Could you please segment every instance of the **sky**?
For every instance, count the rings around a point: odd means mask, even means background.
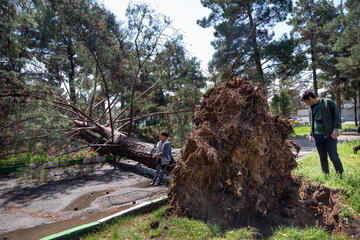
[[[211,41],[215,39],[213,34],[214,32],[214,27],[207,28],[203,28],[196,24],[197,20],[208,16],[211,11],[203,6],[199,0],[143,0],[139,1],[131,0],[98,0],[102,3],[121,20],[126,20],[125,14],[126,8],[130,2],[137,3],[147,3],[157,12],[161,13],[169,17],[172,21],[172,26],[179,30],[182,34],[184,38],[183,40],[187,49],[191,55],[197,57],[197,59],[201,61],[201,67],[205,74],[206,73],[208,61],[209,63],[215,50],[211,45]],[[289,33],[291,29],[284,21],[276,25],[273,29],[275,33],[274,39],[278,39],[285,33]],[[341,0],[334,0],[335,4]]]
[[[201,61],[201,67],[203,70],[207,69],[207,63],[211,60],[214,50],[210,43],[214,38],[213,34],[214,30],[212,27],[205,29],[196,24],[196,20],[209,16],[210,10],[202,6],[199,0],[144,0],[140,1],[122,0],[99,0],[105,4],[104,5],[120,19],[125,21],[125,12],[126,8],[130,2],[139,3],[148,3],[155,11],[163,14],[171,19],[173,27],[180,31],[184,38],[183,40],[190,55],[197,57],[197,59]]]

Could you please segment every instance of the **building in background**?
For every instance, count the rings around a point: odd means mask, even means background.
[[[345,101],[340,107],[342,120],[347,121],[355,121],[355,104],[353,100],[348,100],[350,101]],[[292,115],[292,117],[297,117],[301,119],[301,123],[305,124],[310,122],[309,115],[309,108],[307,107],[303,107],[305,108],[298,109],[295,114],[294,112]],[[360,103],[356,104],[357,110],[357,118],[359,121]]]

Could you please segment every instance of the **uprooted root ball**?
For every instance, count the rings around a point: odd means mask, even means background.
[[[222,83],[211,89],[204,97],[202,104],[193,119],[197,127],[192,133],[181,151],[181,157],[173,171],[173,180],[170,190],[171,205],[177,213],[211,221],[220,224],[226,224],[233,221],[243,221],[252,216],[263,215],[273,206],[291,183],[291,172],[296,166],[295,156],[291,151],[286,139],[292,131],[292,127],[287,120],[277,116],[272,116],[269,111],[266,95],[262,87],[256,88],[247,81],[243,80],[237,83]]]

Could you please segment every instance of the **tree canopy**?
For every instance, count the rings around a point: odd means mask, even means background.
[[[23,0],[19,1],[5,1],[1,6],[1,61],[1,88],[0,103],[5,114],[1,114],[1,154],[7,154],[25,151],[46,151],[59,153],[69,143],[68,138],[75,140],[78,146],[82,144],[77,135],[81,131],[103,126],[95,135],[101,138],[101,132],[110,129],[105,141],[115,141],[115,132],[120,131],[127,135],[154,141],[160,129],[168,129],[176,136],[173,143],[178,144],[184,140],[191,127],[189,123],[193,106],[199,102],[201,97],[201,89],[205,87],[205,78],[202,73],[198,59],[189,56],[182,41],[182,36],[172,26],[169,18],[158,13],[145,4],[130,4],[126,10],[127,22],[120,21],[102,5],[92,0],[61,1],[45,0]],[[48,141],[38,141],[40,137]],[[57,136],[59,141],[54,142]]]

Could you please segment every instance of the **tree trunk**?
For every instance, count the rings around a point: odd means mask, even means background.
[[[262,83],[264,83],[264,76],[261,61],[261,57],[259,47],[257,41],[256,26],[252,16],[252,12],[248,10],[248,14],[250,26],[253,32],[252,32],[251,36],[251,40],[253,48],[253,54],[255,63],[256,71],[260,78]]]
[[[312,67],[313,83],[314,93],[318,98],[318,88],[317,79],[316,66],[315,51],[315,47],[313,38],[311,38],[311,47],[310,45],[311,51],[311,55]]]
[[[341,110],[341,90],[339,86],[337,86],[336,95],[336,103],[339,110],[340,116],[341,118],[341,113],[342,115]]]
[[[357,113],[357,91],[356,94],[354,98],[354,116],[355,126],[358,126]]]
[[[87,131],[81,131],[76,135],[90,144],[89,145],[95,149],[98,149],[99,151],[121,156],[128,158],[143,164],[153,169],[156,169],[156,160],[151,157],[155,152],[155,144],[146,143],[134,138],[128,137],[124,135],[119,136],[119,133],[115,133],[114,135],[119,137],[116,138],[116,143],[108,143],[104,140],[99,138],[91,132]],[[180,154],[180,149],[172,149],[172,154],[175,161],[179,158]],[[170,171],[175,167],[171,165],[170,167]]]
[[[71,39],[69,39],[68,45],[67,47],[68,59],[70,62],[70,71],[68,75],[69,79],[69,83],[70,99],[71,103],[75,104],[76,100],[75,83],[75,78],[74,80],[75,74],[75,66],[74,59],[75,53],[73,52]]]

